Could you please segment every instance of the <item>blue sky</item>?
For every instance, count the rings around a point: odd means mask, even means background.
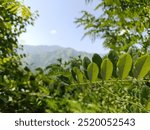
[[[21,35],[20,39],[21,43],[31,45],[58,45],[64,47],[68,47],[73,48],[79,51],[94,52],[101,53],[105,53],[108,51],[107,50],[103,48],[102,43],[103,41],[99,39],[99,40],[95,41],[94,43],[87,37],[82,40],[81,39],[85,31],[84,31],[82,27],[78,28],[76,24],[74,23],[75,19],[81,16],[81,10],[86,10],[95,13],[93,10],[94,8],[97,4],[99,0],[95,0],[95,2],[88,4],[85,3],[85,0],[25,0],[24,3],[29,6],[30,6],[32,11],[38,10],[40,15],[36,21],[34,26],[28,26],[27,28],[27,32]]]

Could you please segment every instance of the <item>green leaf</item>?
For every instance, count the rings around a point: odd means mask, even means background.
[[[84,57],[83,61],[82,65],[83,63],[84,72],[87,79],[88,79],[87,70],[88,65],[91,63],[90,59],[88,57]]]
[[[96,81],[98,77],[99,69],[97,65],[98,64],[91,62],[93,63],[90,63],[87,69],[88,77],[91,82],[92,82]]]
[[[113,77],[117,77],[117,64],[119,57],[116,51],[114,50],[110,50],[109,55],[108,53],[108,57],[113,64],[113,74],[112,72]]]
[[[72,76],[75,81],[77,81],[76,73],[75,73],[73,69],[71,71]]]
[[[104,0],[105,4],[108,5],[112,5],[113,4],[113,0]]]
[[[78,69],[80,68],[74,67],[73,70],[75,73],[77,77],[77,81],[79,82],[83,82],[83,75],[81,71]]]
[[[113,50],[110,50],[109,55],[108,53],[108,57],[113,64],[114,65],[116,65],[119,58],[117,52]]]
[[[149,101],[146,107],[147,110],[150,111],[150,103]]]
[[[12,9],[8,10],[14,14],[16,14],[20,6],[18,5],[15,5],[11,8],[12,7],[7,7],[10,8]]]
[[[97,65],[99,68],[99,72],[98,77],[101,78],[100,70],[101,68],[102,59],[99,55],[95,53],[92,58],[92,61],[97,64]]]
[[[93,25],[94,24],[90,23],[84,28],[87,29],[93,27]]]
[[[107,80],[110,79],[111,75],[112,76],[113,69],[113,65],[111,61],[107,58],[108,59],[104,59],[102,62],[101,67],[101,75],[103,80]]]
[[[132,65],[132,59],[130,55],[131,54],[126,54],[122,55],[119,59],[117,64],[118,70],[118,75],[120,79],[125,79],[128,75],[131,69]]]
[[[101,3],[97,5],[94,10],[98,10],[103,4],[104,3]]]
[[[82,107],[80,103],[74,100],[69,100],[67,101],[70,111],[73,112],[82,112]]]
[[[71,84],[70,80],[67,76],[61,75],[57,77],[63,82],[67,84]]]
[[[102,62],[102,58],[97,54],[95,53],[92,58],[92,62],[96,63],[98,66],[99,67],[100,67]]]
[[[134,70],[133,71],[134,77],[138,79],[139,80],[143,78],[150,70],[150,55],[143,55],[145,56],[141,56],[140,59],[139,57],[135,63]]]
[[[83,65],[84,69],[87,69],[88,66],[91,62],[89,58],[88,57],[84,57],[83,61]]]

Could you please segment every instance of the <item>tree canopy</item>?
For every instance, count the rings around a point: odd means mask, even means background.
[[[79,26],[83,26],[86,31],[84,36],[89,36],[93,39],[95,39],[99,37],[106,39],[105,40],[103,44],[104,46],[117,51],[128,51],[129,48],[135,46],[135,45],[141,48],[142,52],[146,53],[148,49],[149,51],[150,43],[150,1],[148,0],[101,0],[97,6],[95,7],[95,11],[99,12],[100,16],[95,16],[89,12],[87,11],[82,11],[82,16],[76,20],[76,22]],[[85,0],[88,2],[94,2],[94,0]]]
[[[18,42],[18,37],[24,32],[26,32],[26,26],[32,24],[33,24],[34,20],[37,16],[36,14],[31,13],[29,7],[25,6],[23,3],[16,0],[1,0],[0,3],[0,107],[1,105],[0,110],[2,112],[9,111],[13,111],[13,113],[16,109],[16,104],[18,107],[17,101],[21,96],[20,94],[23,87],[23,81],[26,79],[22,78],[26,74],[28,75],[22,65],[21,58],[24,55],[20,55],[16,52],[19,47]]]

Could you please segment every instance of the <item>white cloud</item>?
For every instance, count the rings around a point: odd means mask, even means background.
[[[53,35],[57,33],[58,32],[54,29],[50,31],[50,34],[54,34]]]

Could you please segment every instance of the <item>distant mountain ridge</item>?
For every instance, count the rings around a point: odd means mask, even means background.
[[[58,46],[38,46],[24,45],[23,48],[23,52],[20,53],[24,53],[26,54],[26,58],[24,59],[28,64],[28,65],[31,69],[39,67],[43,67],[42,68],[54,63],[57,63],[57,59],[60,58],[62,58],[63,61],[67,61],[71,58],[69,57],[78,57],[80,55],[82,57],[87,56],[91,58],[92,57],[92,53],[83,52],[74,50],[75,49],[70,48],[66,48]]]

